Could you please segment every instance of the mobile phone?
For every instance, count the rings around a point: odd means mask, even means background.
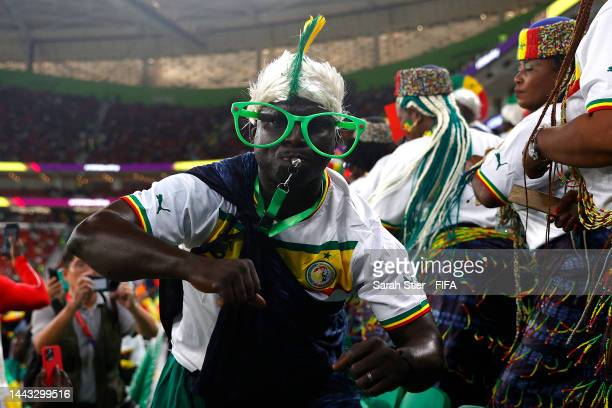
[[[54,278],[58,279],[59,281],[59,277],[58,270],[55,268],[48,268],[47,270],[47,274],[49,279]]]
[[[49,387],[53,385],[53,374],[56,367],[63,371],[62,355],[60,347],[57,345],[50,346],[46,346],[42,347],[41,352],[42,357],[43,367],[45,371],[45,385]]]
[[[3,256],[8,257],[10,256],[10,236],[16,244],[19,234],[19,224],[15,223],[10,223],[5,225],[3,236],[2,253]]]
[[[119,282],[109,280],[103,277],[94,277],[92,278],[93,284],[93,290],[99,292],[113,291],[117,289]]]

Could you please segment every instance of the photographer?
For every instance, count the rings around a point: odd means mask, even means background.
[[[107,297],[103,292],[94,290],[94,279],[99,275],[82,260],[68,253],[64,259],[65,270],[64,276],[69,285],[65,306],[56,316],[51,306],[34,312],[32,319],[32,330],[35,349],[39,352],[43,346],[56,344],[61,347],[64,369],[68,374],[75,389],[75,402],[82,407],[111,407],[120,406],[125,397],[125,387],[119,376],[120,348],[122,336],[132,333],[134,329],[145,338],[155,337],[157,330],[156,323],[142,307],[137,304],[131,286],[127,283],[123,283]]]

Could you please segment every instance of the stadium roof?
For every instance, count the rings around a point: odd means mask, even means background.
[[[464,19],[484,14],[501,13],[510,9],[520,9],[547,2],[542,0],[507,0],[501,1],[479,0],[53,0],[0,0],[0,61],[29,62],[38,61],[94,60],[137,58],[152,58],[190,54],[205,54],[278,47],[294,45],[298,28],[308,15],[324,14],[328,19],[328,25],[321,35],[321,41],[365,36]]]

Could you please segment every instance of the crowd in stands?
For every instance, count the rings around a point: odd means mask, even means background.
[[[228,106],[192,108],[169,105],[147,105],[114,101],[104,101],[91,97],[67,95],[9,87],[0,89],[0,157],[5,161],[76,163],[91,163],[164,162],[211,159],[231,156],[245,149],[235,137]],[[347,106],[351,113],[363,116],[382,115],[381,107],[393,100],[391,88],[360,92],[348,92]]]
[[[64,240],[63,230],[52,224],[38,223],[40,224],[33,224],[27,229],[21,229],[20,234],[20,239],[24,247],[24,251],[23,255],[27,258],[32,266],[39,271],[43,271],[46,263],[53,253]],[[7,258],[0,257],[0,272],[10,276],[12,267]],[[4,238],[0,231],[0,242]],[[14,217],[11,221],[15,222]]]
[[[15,390],[23,386],[73,386],[75,400],[86,401],[77,406],[131,407],[148,405],[153,385],[152,378],[157,369],[165,360],[165,341],[158,328],[158,282],[151,279],[118,284],[103,290],[94,285],[94,280],[99,277],[93,269],[70,253],[61,251],[62,230],[41,224],[21,230],[17,240],[9,239],[11,250],[0,258],[0,332],[0,407],[20,407],[19,397],[12,397],[8,390]],[[58,345],[63,365],[47,378],[43,360],[48,359],[46,345]],[[43,268],[44,263],[52,263],[60,268]],[[52,261],[56,250],[62,255],[60,260]],[[76,330],[77,326],[83,327],[83,331]],[[0,242],[6,238],[0,234]]]

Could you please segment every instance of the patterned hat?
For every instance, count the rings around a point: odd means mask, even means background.
[[[452,82],[450,76],[449,71],[444,68],[431,65],[418,68],[403,69],[397,72],[396,77],[395,96],[419,96],[446,95],[450,94],[453,90]]]
[[[386,121],[378,122],[367,121],[366,129],[360,138],[360,142],[371,143],[393,143],[390,126]]]
[[[573,31],[575,26],[575,21],[568,19],[553,18],[540,21],[534,24],[530,27],[522,30],[519,35],[519,43],[517,51],[517,59],[520,61],[532,59],[542,59],[549,58],[566,54],[571,43]]]

